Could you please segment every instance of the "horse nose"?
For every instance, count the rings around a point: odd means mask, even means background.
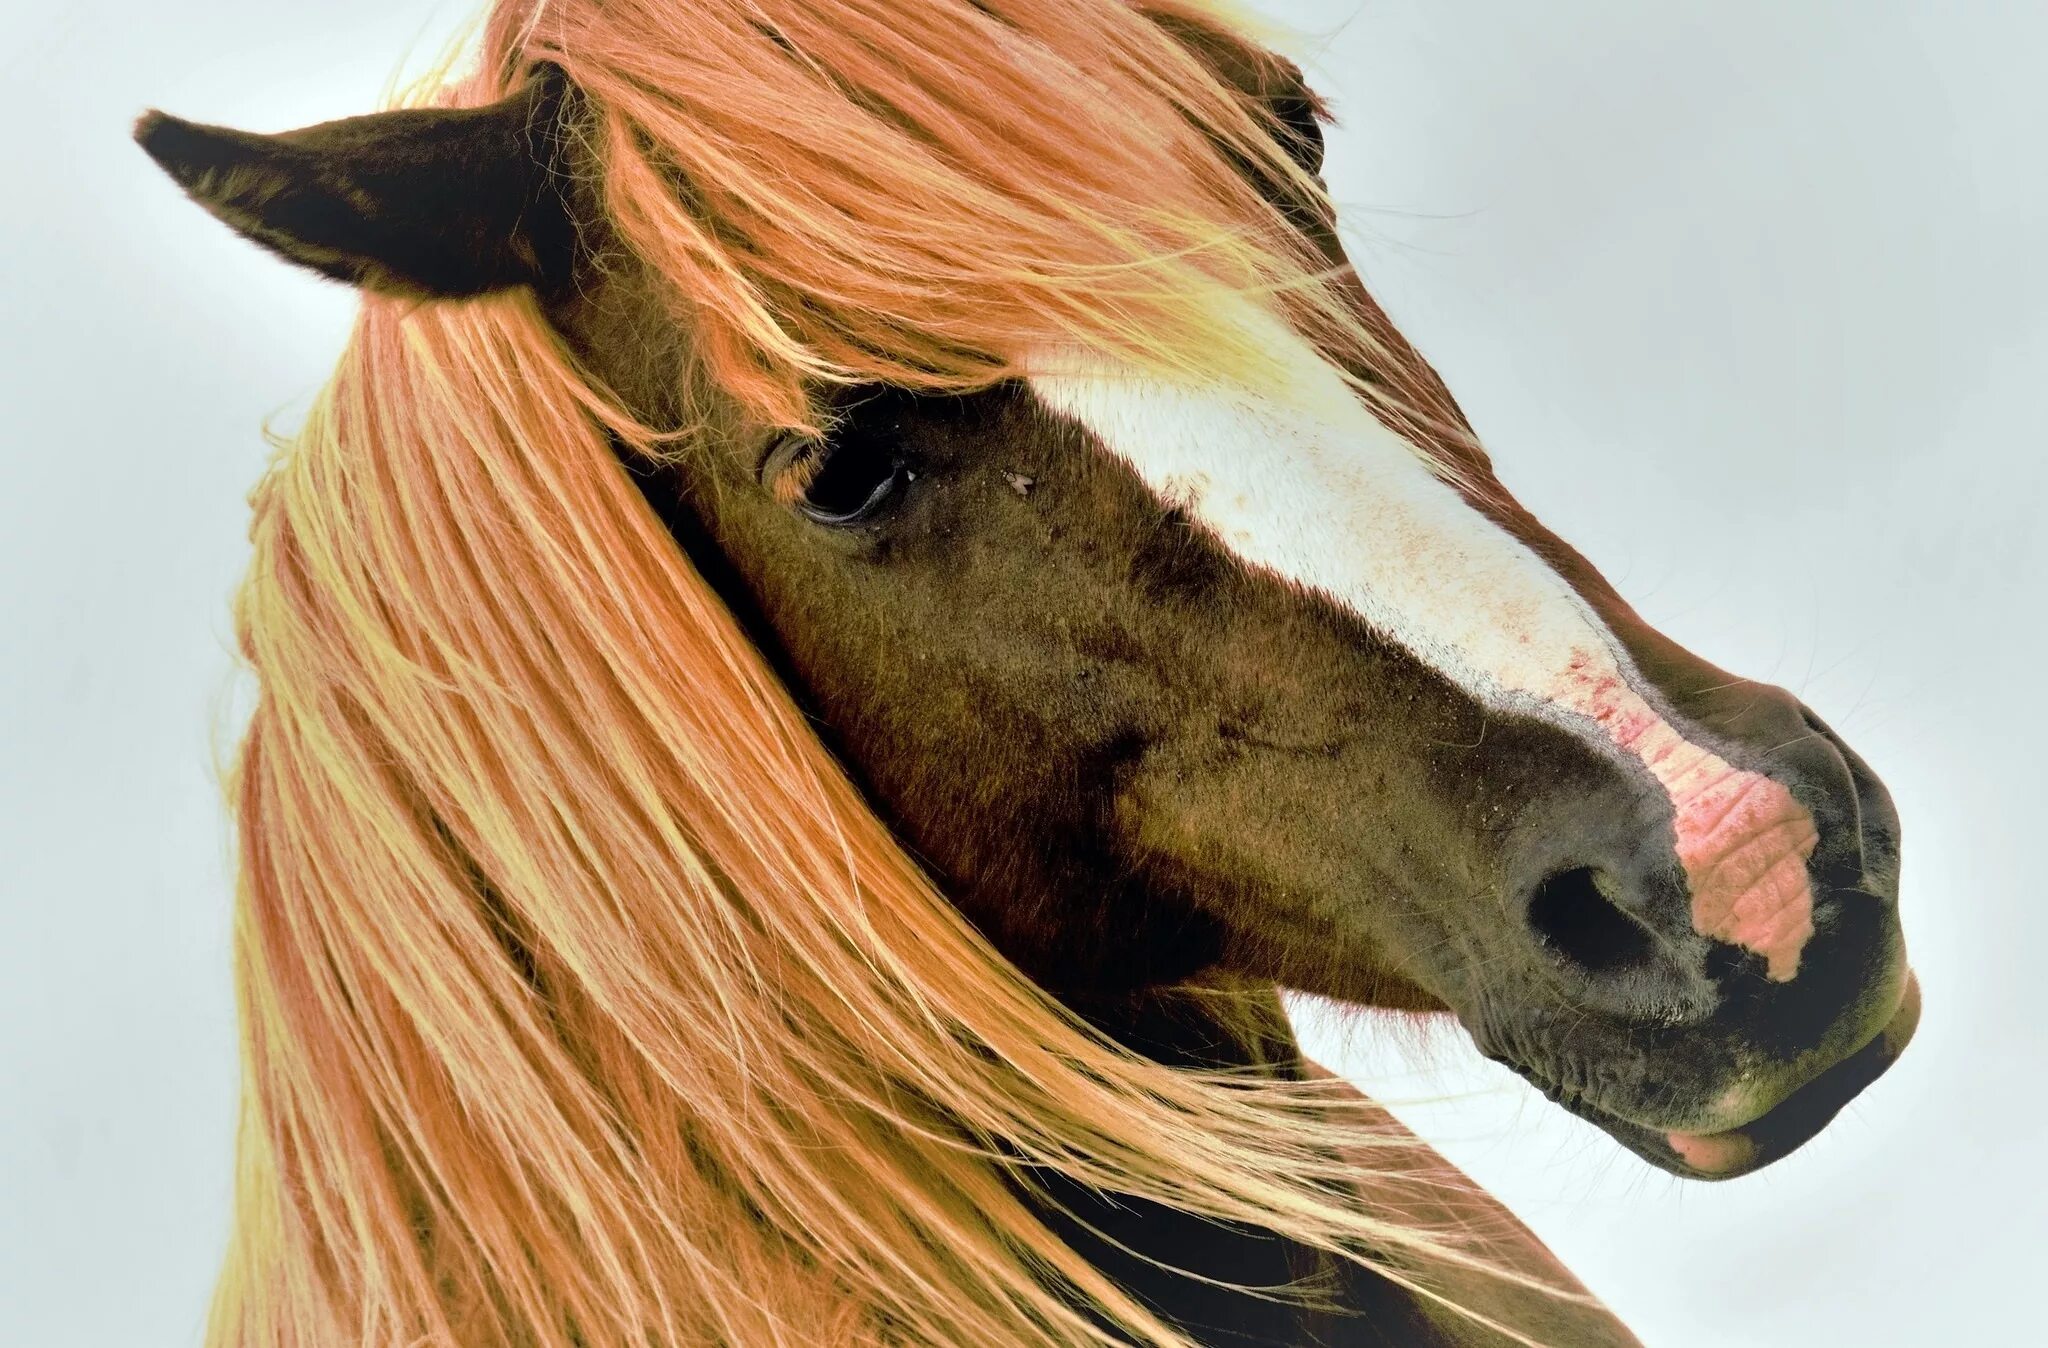
[[[1576,1003],[1590,1009],[1672,1025],[1704,1019],[1736,991],[1749,998],[1775,987],[1795,1001],[1851,999],[1853,990],[1834,986],[1871,961],[1896,913],[1890,900],[1897,845],[1896,820],[1882,785],[1840,740],[1789,694],[1754,685],[1738,710],[1693,728],[1721,753],[1690,749],[1696,769],[1664,773],[1659,783],[1644,782],[1623,765],[1610,776],[1582,778],[1524,816],[1507,853],[1504,891],[1523,917],[1526,933]]]

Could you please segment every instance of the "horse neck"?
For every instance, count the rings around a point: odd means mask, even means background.
[[[1313,1254],[1264,1231],[1209,1222],[1147,1200],[1108,1195],[1049,1171],[1033,1175],[1043,1192],[1031,1198],[1051,1227],[1107,1276],[1205,1345],[1293,1344],[1301,1341],[1300,1312],[1164,1272],[1159,1265],[1245,1285],[1277,1285],[1296,1281],[1315,1272]],[[1074,1010],[1130,1050],[1177,1069],[1298,1070],[1298,1052],[1276,996],[1231,997],[1229,1004],[1188,993],[1165,991],[1099,1003],[1070,998]]]
[[[1320,1253],[1261,1228],[1210,1221],[1154,1202],[1093,1190],[1056,1174],[1039,1173],[1042,1195],[1032,1197],[1048,1224],[1106,1275],[1207,1348],[1396,1344],[1423,1345],[1440,1342],[1418,1323],[1396,1287],[1358,1269],[1340,1270]],[[1274,989],[1233,989],[1222,995],[1180,991],[1156,992],[1101,1004],[1069,999],[1073,1009],[1132,1051],[1177,1069],[1249,1071],[1296,1079],[1306,1070],[1297,1040]],[[1344,1312],[1336,1315],[1216,1286],[1202,1279],[1248,1287],[1320,1286]]]
[[[1065,999],[1071,1009],[1129,1050],[1164,1065],[1183,1070],[1251,1071],[1283,1079],[1298,1079],[1305,1073],[1300,1047],[1275,987],[1233,985],[1210,989],[1161,988],[1105,1000],[1070,996]]]

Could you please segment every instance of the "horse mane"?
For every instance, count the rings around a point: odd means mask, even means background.
[[[819,385],[870,382],[933,390],[970,390],[1031,372],[1032,358],[1070,347],[1113,357],[1145,372],[1207,382],[1221,374],[1256,387],[1285,383],[1292,374],[1228,300],[1278,301],[1297,330],[1346,366],[1376,371],[1359,389],[1423,445],[1462,434],[1459,413],[1376,311],[1361,316],[1300,220],[1330,212],[1324,188],[1287,153],[1299,131],[1278,119],[1266,94],[1290,95],[1319,110],[1291,67],[1242,32],[1218,4],[1191,0],[943,0],[734,3],[729,0],[575,0],[525,13],[514,0],[483,55],[513,73],[543,61],[560,67],[595,107],[604,207],[623,239],[669,289],[713,386],[765,425],[805,426]]]
[[[370,295],[332,380],[254,495],[253,561],[236,608],[241,645],[260,689],[233,780],[241,852],[236,948],[245,1076],[234,1238],[211,1318],[214,1348],[371,1344],[568,1348],[595,1345],[1185,1345],[1186,1340],[1061,1243],[1026,1201],[1030,1168],[1281,1234],[1415,1285],[1391,1253],[1479,1266],[1458,1231],[1417,1229],[1359,1210],[1349,1183],[1365,1133],[1329,1085],[1171,1071],[1122,1049],[1069,1014],[976,934],[878,820],[635,488],[616,446],[659,453],[666,431],[637,423],[585,377],[524,292],[424,306]],[[500,96],[542,60],[562,66],[587,98],[609,216],[685,308],[713,384],[755,418],[803,425],[815,384],[879,378],[925,388],[986,385],[1054,342],[1203,378],[1263,361],[1223,317],[1233,296],[1280,296],[1311,324],[1351,325],[1240,166],[1307,190],[1250,103],[1158,25],[1117,0],[566,0],[492,15],[476,72],[435,96],[467,104]],[[1153,6],[1222,36],[1234,31],[1204,5]]]

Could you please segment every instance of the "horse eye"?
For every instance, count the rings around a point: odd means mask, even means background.
[[[845,528],[874,518],[909,478],[890,438],[846,428],[828,439],[792,439],[772,451],[764,465],[764,476],[775,495],[818,524]]]

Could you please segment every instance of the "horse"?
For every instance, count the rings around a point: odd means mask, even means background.
[[[1725,673],[1664,637],[1509,495],[1445,385],[1370,297],[1345,255],[1321,172],[1325,104],[1247,24],[1200,0],[498,0],[463,71],[446,66],[401,107],[268,135],[145,114],[136,139],[199,206],[284,259],[362,289],[361,313],[332,380],[258,486],[236,630],[259,693],[230,782],[240,847],[235,944],[244,1072],[234,1231],[209,1322],[213,1345],[861,1345],[1627,1344],[1636,1341],[1522,1226],[1380,1111],[1302,1057],[1278,991],[1460,1022],[1480,1049],[1663,1171],[1726,1180],[1791,1153],[1899,1055],[1919,1012],[1896,912],[1899,822],[1872,768],[1791,693]]]

